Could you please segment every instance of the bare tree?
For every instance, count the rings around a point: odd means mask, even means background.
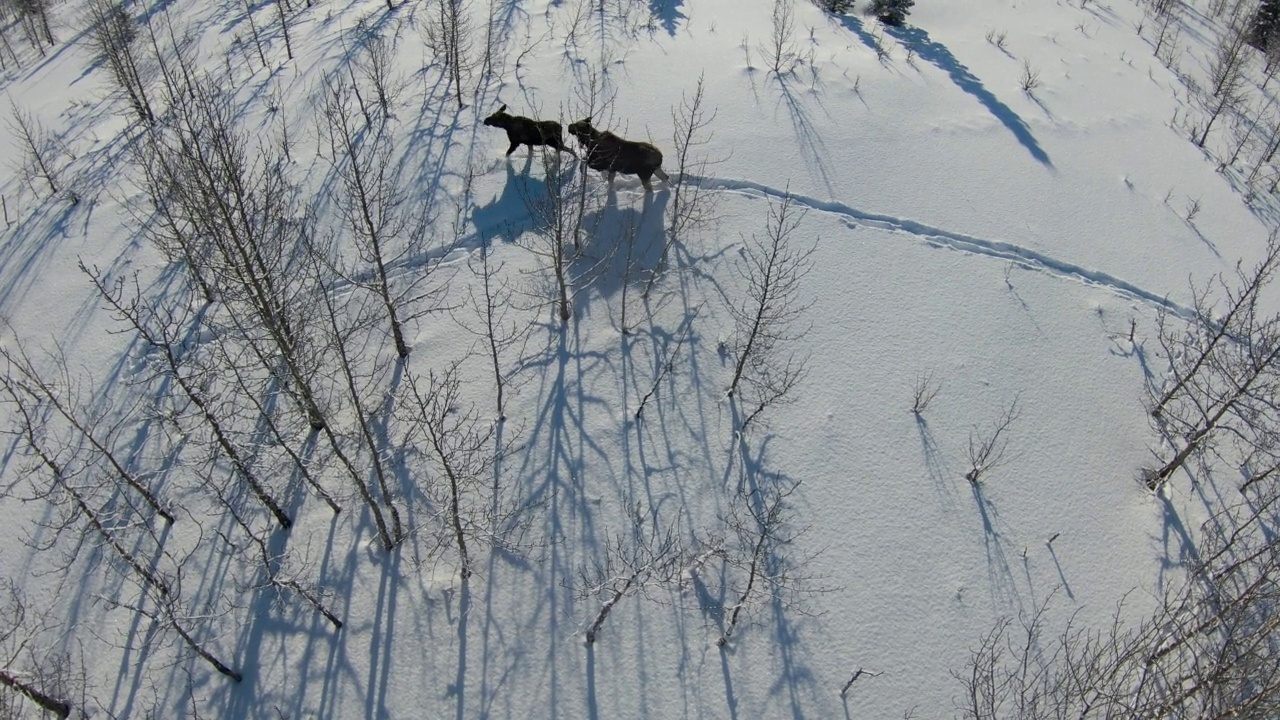
[[[133,599],[121,592],[106,601],[113,606],[127,607],[154,620],[178,636],[186,646],[222,674],[238,682],[242,675],[225,663],[193,635],[193,624],[212,620],[209,607],[195,617],[185,609],[181,584],[185,561],[166,552],[159,537],[141,519],[148,517],[129,504],[125,513],[108,497],[99,497],[114,487],[113,471],[96,460],[95,454],[103,451],[94,446],[95,453],[86,453],[79,438],[63,436],[51,430],[44,408],[52,403],[43,390],[33,390],[31,377],[0,376],[0,389],[9,401],[15,433],[34,462],[33,472],[27,475],[35,497],[48,501],[61,514],[49,525],[57,538],[69,533],[73,535],[70,545],[73,555],[88,547],[103,547],[107,567],[138,589]],[[157,567],[163,561],[166,571]],[[11,368],[15,358],[10,354]]]
[[[407,192],[400,184],[393,158],[391,130],[384,121],[369,126],[359,121],[363,113],[358,113],[354,104],[354,89],[336,72],[326,80],[321,115],[321,135],[327,139],[330,151],[328,158],[341,182],[340,190],[332,195],[339,213],[351,231],[360,266],[342,274],[347,281],[373,294],[385,312],[397,354],[403,360],[410,352],[403,324],[415,316],[409,306],[441,294],[443,287],[427,288],[435,263],[426,253],[428,219],[423,212],[410,211]],[[407,275],[411,280],[394,285],[390,268],[412,261],[418,264]]]
[[[245,590],[273,591],[282,598],[299,599],[324,617],[338,631],[343,627],[343,621],[325,604],[324,593],[310,582],[300,578],[300,570],[293,568],[291,552],[274,550],[262,531],[254,527],[254,523],[241,512],[232,498],[214,487],[222,507],[249,546],[250,554],[255,558],[250,562],[254,567],[254,581]],[[239,554],[240,547],[232,546],[232,554]]]
[[[1248,57],[1247,30],[1243,21],[1237,21],[1230,24],[1221,37],[1209,69],[1210,88],[1201,105],[1208,116],[1194,144],[1203,148],[1210,131],[1216,120],[1229,110],[1233,112],[1242,99],[1242,93],[1245,80],[1244,71]]]
[[[376,378],[380,374],[376,358],[369,364],[363,363],[357,352],[364,344],[359,340],[368,334],[369,314],[359,303],[340,302],[334,283],[323,279],[324,267],[319,259],[324,253],[314,248],[310,249],[311,263],[310,271],[315,275],[318,289],[315,300],[322,308],[326,333],[325,344],[336,361],[334,368],[365,452],[365,461],[375,480],[382,502],[376,501],[362,475],[363,469],[357,467],[342,449],[339,437],[328,424],[323,430],[333,450],[347,470],[374,517],[384,549],[391,550],[404,540],[406,533],[390,482],[391,471],[383,455],[388,443],[386,436],[375,425],[370,399],[371,394],[378,391]],[[383,517],[383,508],[392,520],[389,529]]]
[[[212,78],[183,76],[174,78],[183,84],[177,92],[166,132],[150,134],[148,158],[154,165],[143,173],[150,205],[172,216],[176,242],[196,240],[183,255],[202,269],[203,283],[216,287],[227,308],[223,318],[236,328],[237,336],[249,345],[265,370],[287,376],[286,390],[306,415],[311,428],[319,430],[326,423],[316,372],[325,360],[325,346],[318,341],[314,309],[314,275],[300,270],[311,220],[296,207],[296,196],[282,160],[269,145],[255,143],[233,123],[235,111],[225,90]]]
[[[102,59],[109,70],[116,91],[126,99],[139,120],[149,125],[154,124],[155,120],[142,70],[137,45],[138,36],[135,22],[122,2],[118,0],[90,0],[88,4],[89,17],[92,24],[89,34],[90,46]]]
[[[274,4],[277,11],[277,16],[286,48],[288,60],[292,60],[294,57],[290,33],[289,32],[289,22],[285,7],[286,3],[282,0],[276,0]]]
[[[1193,290],[1195,319],[1184,331],[1171,326],[1167,315],[1160,316],[1158,336],[1163,355],[1168,359],[1174,380],[1170,387],[1152,398],[1152,419],[1173,450],[1173,455],[1158,467],[1143,470],[1143,479],[1151,489],[1164,482],[1191,459],[1211,450],[1219,455],[1228,450],[1236,463],[1249,466],[1277,455],[1274,428],[1280,427],[1280,417],[1271,401],[1280,383],[1280,315],[1264,314],[1258,299],[1273,277],[1280,257],[1274,237],[1263,260],[1248,273],[1238,268],[1235,288],[1219,278],[1201,290]],[[1210,298],[1210,289],[1221,289],[1227,310],[1215,319],[1215,304]]]
[[[806,331],[801,325],[802,317],[811,305],[801,294],[801,283],[811,268],[817,240],[807,246],[795,247],[795,237],[804,215],[795,205],[793,198],[788,193],[779,205],[771,202],[764,236],[745,237],[746,251],[737,271],[746,284],[745,297],[729,307],[735,326],[729,349],[736,362],[727,393],[732,399],[743,385],[751,390],[749,410],[741,424],[743,428],[763,410],[783,400],[804,377],[807,358],[792,350],[791,346]]]
[[[406,81],[395,69],[394,47],[386,35],[373,29],[361,26],[362,33],[359,37],[362,51],[355,64],[355,70],[362,81],[355,84],[371,89],[375,100],[382,113],[383,119],[390,119],[398,108],[401,96],[406,88]]]
[[[469,71],[472,51],[472,30],[464,0],[432,0],[432,14],[425,28],[425,41],[439,63],[453,89],[459,108],[463,107],[463,75]]]
[[[18,341],[13,349],[0,348],[0,358],[7,366],[2,379],[5,391],[19,407],[34,408],[38,406],[57,420],[60,435],[67,438],[66,443],[84,447],[89,463],[108,480],[108,484],[121,489],[127,488],[151,511],[139,514],[146,518],[152,512],[171,524],[176,520],[167,505],[149,484],[147,478],[131,468],[131,463],[118,452],[115,446],[115,437],[121,431],[120,421],[106,416],[104,410],[96,409],[82,397],[84,386],[73,381],[64,357],[57,351],[50,360],[53,370],[41,372]],[[39,424],[42,433],[47,432],[53,421],[42,419]],[[44,414],[31,410],[36,415]]]
[[[492,261],[491,242],[481,239],[479,251],[471,256],[467,262],[475,281],[467,287],[467,302],[460,304],[475,314],[475,320],[462,319],[456,311],[453,318],[464,329],[477,337],[487,364],[491,366],[496,397],[496,421],[506,421],[506,395],[514,371],[508,368],[509,358],[505,357],[509,351],[524,347],[533,326],[529,318],[520,316],[522,309],[514,305],[514,293],[508,282],[500,278],[503,266]]]
[[[600,604],[584,635],[586,643],[593,644],[611,612],[623,598],[639,594],[649,595],[679,582],[683,573],[686,551],[678,526],[662,525],[657,516],[646,511],[637,503],[629,512],[630,527],[626,533],[616,532],[607,538],[603,558],[580,568],[577,595],[581,600],[595,600]]]
[[[768,44],[760,48],[771,71],[779,78],[792,72],[801,60],[795,44],[794,32],[795,32],[794,0],[774,0],[771,18],[771,32]]]
[[[699,227],[710,221],[714,199],[701,182],[712,160],[698,154],[713,140],[709,129],[716,117],[716,111],[705,108],[705,76],[700,76],[691,96],[682,94],[681,107],[672,109],[674,158],[675,169],[671,174],[670,214],[661,257],[658,266],[646,283],[644,294],[647,299],[662,269],[666,267],[672,246],[683,239],[686,233]]]
[[[579,246],[585,212],[590,197],[587,192],[585,172],[574,175],[571,165],[561,163],[558,153],[541,156],[546,178],[546,192],[521,197],[533,218],[534,228],[528,247],[533,253],[543,258],[549,266],[555,310],[562,323],[567,323],[572,314],[571,300],[577,292],[570,287],[569,243]]]
[[[32,173],[47,184],[51,194],[56,195],[61,189],[57,156],[58,150],[51,136],[36,118],[19,108],[10,97],[11,117],[8,126],[11,132],[17,139],[25,155],[26,175],[30,179]]]
[[[49,8],[52,0],[7,0],[11,7],[15,10],[21,25],[30,43],[43,57],[47,53],[43,45],[47,44],[51,47],[56,44],[49,18]]]
[[[1003,463],[1007,454],[1009,441],[1008,432],[1020,416],[1019,400],[1015,398],[985,432],[976,428],[970,430],[968,443],[967,458],[970,468],[965,477],[970,483],[979,484],[985,475]]]
[[[732,499],[728,513],[721,518],[724,538],[713,536],[708,544],[724,562],[723,580],[734,601],[725,608],[727,619],[716,642],[720,646],[726,646],[735,635],[741,623],[764,606],[776,605],[790,611],[811,614],[804,598],[828,590],[818,584],[807,568],[814,555],[799,554],[795,543],[808,529],[796,526],[790,499],[801,483],[777,477],[758,476],[752,488]]]
[[[1273,235],[1269,240],[1264,258],[1248,272],[1238,265],[1235,272],[1238,288],[1230,287],[1221,276],[1214,278],[1202,289],[1193,289],[1194,315],[1185,332],[1178,332],[1170,326],[1171,319],[1166,311],[1157,319],[1161,330],[1159,336],[1164,356],[1171,362],[1172,385],[1153,395],[1150,412],[1156,418],[1163,414],[1166,406],[1184,392],[1190,390],[1201,370],[1212,371],[1220,362],[1216,359],[1228,344],[1250,336],[1260,324],[1258,301],[1260,292],[1269,285],[1280,262],[1280,239]],[[1221,291],[1225,299],[1226,313],[1219,313],[1209,293],[1215,288]]]
[[[289,529],[293,522],[271,490],[252,468],[253,456],[235,440],[227,418],[220,417],[218,398],[209,395],[205,370],[181,353],[182,338],[193,330],[188,303],[179,303],[177,312],[161,307],[159,303],[144,299],[135,279],[131,289],[122,277],[109,282],[98,269],[91,269],[80,263],[80,269],[89,277],[102,299],[110,308],[119,320],[128,325],[147,346],[161,357],[161,376],[181,390],[183,404],[188,403],[195,408],[201,422],[212,434],[217,446],[231,464],[235,475],[247,486],[255,499],[271,512],[281,528]]]
[[[926,373],[917,373],[913,388],[913,400],[911,408],[911,412],[917,416],[921,416],[926,411],[933,400],[941,390],[942,382],[935,379],[933,371]]]
[[[28,699],[43,710],[59,718],[68,718],[74,708],[56,687],[56,678],[48,677],[47,671],[49,650],[41,645],[42,635],[52,628],[45,613],[40,612],[13,579],[6,579],[0,587],[0,685]]]
[[[249,0],[243,0],[245,14],[245,18],[249,26],[254,45],[262,67],[265,69],[267,65],[263,44],[255,22],[253,18],[253,8]]]

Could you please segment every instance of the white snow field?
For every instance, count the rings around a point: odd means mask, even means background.
[[[76,718],[965,718],[965,663],[996,623],[1044,611],[1046,645],[1071,617],[1080,628],[1138,621],[1181,581],[1206,516],[1238,501],[1239,470],[1221,453],[1151,492],[1139,475],[1173,456],[1150,420],[1148,390],[1169,383],[1156,320],[1175,330],[1196,318],[1192,289],[1262,260],[1278,215],[1267,165],[1250,180],[1271,122],[1236,108],[1196,147],[1215,48],[1230,19],[1215,0],[1176,3],[1173,49],[1155,55],[1157,15],[1139,0],[919,0],[899,28],[856,9],[837,17],[804,0],[462,0],[461,60],[453,65],[438,0],[134,1],[124,4],[157,123],[141,122],[93,45],[89,0],[48,2],[54,43],[39,52],[8,3],[1,55],[5,118],[26,117],[37,153],[12,119],[1,162],[0,315],[6,321],[0,575],[11,585],[0,624],[2,675],[65,700]],[[176,47],[225,119],[252,181],[279,176],[282,214],[261,211],[273,285],[257,295],[236,284],[208,233],[237,234],[237,220],[188,221],[184,179],[155,194],[147,178],[176,157],[183,119]],[[548,148],[507,150],[504,131],[481,122],[504,103],[510,114],[592,124],[661,149],[670,182],[605,177]],[[346,111],[363,158],[400,202],[381,201],[385,276],[411,352],[399,361],[372,256],[344,215],[344,163],[323,112],[326,89],[356,86]],[[751,347],[750,261],[784,206],[785,259],[768,292],[784,303]],[[485,258],[498,307],[504,421],[483,310]],[[170,340],[148,343],[95,288],[90,272],[121,297]],[[1241,108],[1265,107],[1264,56],[1250,48]],[[33,699],[4,682],[0,717],[42,717]],[[380,50],[398,92],[383,111],[367,71]],[[207,255],[190,265],[155,241],[169,227]],[[261,303],[288,318],[294,350],[272,346]],[[972,482],[970,452],[1004,420],[990,465]],[[701,118],[682,168],[677,137],[701,85]],[[311,423],[297,396],[309,382],[324,423]],[[555,268],[564,273],[569,320],[561,321]],[[911,411],[919,383],[937,392],[919,414]],[[218,287],[204,298],[192,278],[198,265]],[[1048,717],[1007,707],[994,717]],[[166,523],[139,488],[175,517]]]

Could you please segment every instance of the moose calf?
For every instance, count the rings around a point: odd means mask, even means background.
[[[647,192],[653,190],[648,179],[655,174],[662,180],[669,183],[669,176],[660,168],[663,158],[662,154],[653,144],[626,140],[608,131],[602,132],[591,127],[591,117],[570,124],[568,130],[585,150],[585,162],[589,168],[608,173],[608,180],[611,185],[617,172],[638,175]]]
[[[504,129],[511,144],[505,156],[509,156],[522,144],[528,145],[531,158],[534,145],[546,145],[560,151],[576,155],[565,143],[561,124],[555,121],[538,121],[525,117],[511,115],[505,112],[507,106],[503,104],[498,110],[483,121],[485,125]]]

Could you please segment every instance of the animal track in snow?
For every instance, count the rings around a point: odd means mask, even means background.
[[[1035,250],[1004,241],[987,239],[934,227],[910,219],[863,211],[839,202],[822,200],[790,192],[793,202],[812,210],[843,217],[853,226],[860,225],[915,236],[932,245],[971,254],[982,255],[1013,262],[1023,267],[1105,288],[1117,294],[1160,308],[1185,319],[1194,318],[1193,310],[1108,273],[1057,259]],[[787,191],[750,181],[688,175],[687,179],[707,190],[731,192],[780,200],[788,195]]]

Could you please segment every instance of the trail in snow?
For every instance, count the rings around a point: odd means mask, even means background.
[[[910,219],[863,211],[837,201],[826,201],[786,191],[751,181],[687,175],[687,179],[708,190],[730,192],[779,200],[789,195],[794,202],[815,211],[842,216],[852,228],[859,224],[889,231],[906,233],[920,238],[933,245],[967,253],[1007,260],[1027,268],[1105,288],[1118,294],[1164,309],[1186,320],[1195,318],[1194,310],[1107,273],[1060,260],[1034,250],[1004,241],[986,239],[934,227]]]
[[[841,217],[850,228],[862,226],[911,235],[935,246],[1012,262],[1026,268],[1104,288],[1112,292],[1165,310],[1187,321],[1195,318],[1194,310],[1108,273],[1061,260],[1038,251],[1005,241],[982,238],[937,227],[906,218],[860,210],[840,202],[823,200],[755,182],[689,174],[685,178],[707,190],[780,200],[789,195],[794,202],[808,209]],[[457,238],[457,245],[412,256],[390,268],[393,276],[416,271],[422,266],[432,263],[447,263],[462,257],[456,254],[459,249],[477,247],[485,239],[511,239],[527,228],[528,214],[522,207],[518,214],[505,214],[499,219],[486,218],[474,224],[472,232]]]

